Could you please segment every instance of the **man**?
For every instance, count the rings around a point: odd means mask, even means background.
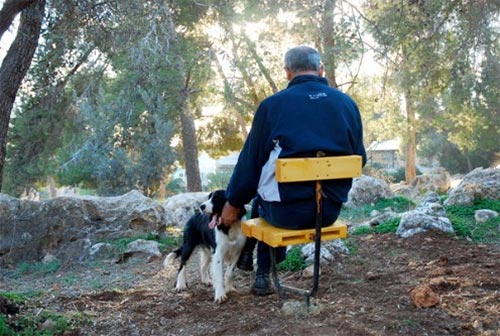
[[[315,226],[316,207],[314,182],[287,183],[279,184],[275,179],[275,160],[279,158],[316,156],[317,151],[322,151],[328,156],[357,154],[363,156],[363,165],[367,160],[362,138],[362,124],[359,111],[355,103],[349,96],[329,86],[327,80],[323,76],[324,71],[319,54],[315,49],[305,46],[290,49],[285,55],[285,72],[289,83],[287,88],[265,99],[256,111],[251,130],[241,152],[226,191],[227,201],[221,216],[221,224],[229,226],[238,219],[239,207],[250,202],[255,196],[259,215],[274,226],[291,229],[311,228]],[[337,219],[343,202],[347,201],[347,196],[352,184],[352,179],[324,180],[323,187],[324,196],[323,207],[323,225],[330,225]],[[274,292],[269,279],[270,267],[270,247],[263,243],[259,242],[257,254],[257,266],[256,279],[251,291],[257,295],[265,295]],[[239,265],[241,269],[241,261],[252,262],[253,241],[249,239],[249,245],[244,249]],[[277,255],[284,259],[284,248]]]

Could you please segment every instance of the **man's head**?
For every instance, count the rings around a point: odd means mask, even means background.
[[[321,59],[320,55],[318,51],[310,47],[304,46],[300,46],[291,49],[285,53],[285,70],[287,74],[288,81],[297,75],[302,74],[314,74],[319,76],[323,76],[323,66],[321,63]]]

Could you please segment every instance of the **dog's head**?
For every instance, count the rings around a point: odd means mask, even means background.
[[[219,223],[219,220],[222,213],[223,208],[226,202],[225,190],[220,189],[210,193],[207,201],[203,202],[200,206],[201,211],[209,215],[210,219],[209,227],[212,228],[216,227]],[[246,214],[246,210],[242,207],[240,219]]]

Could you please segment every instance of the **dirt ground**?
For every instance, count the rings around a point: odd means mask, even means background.
[[[248,292],[255,276],[250,272],[236,271],[236,292],[230,293],[228,301],[220,305],[214,303],[212,289],[199,283],[199,275],[194,263],[189,266],[189,291],[178,293],[174,290],[176,269],[162,270],[162,260],[131,260],[126,263],[109,265],[97,264],[86,267],[63,270],[49,276],[30,275],[15,279],[6,271],[0,272],[0,291],[43,291],[22,308],[20,314],[29,310],[36,313],[44,310],[67,316],[79,316],[88,321],[65,335],[319,335],[500,335],[500,251],[498,246],[475,244],[437,233],[425,233],[404,240],[391,234],[353,237],[353,246],[358,249],[355,254],[338,256],[329,265],[323,265],[318,295],[308,312],[301,304],[298,309],[284,309],[300,302],[293,299],[284,304],[276,294],[263,297],[255,297]],[[424,288],[438,300],[430,303],[431,307],[416,307],[413,300],[416,289]],[[304,279],[300,273],[281,274],[289,283],[298,286],[309,286],[311,279]]]

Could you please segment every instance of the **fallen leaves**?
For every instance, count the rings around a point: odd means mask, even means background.
[[[414,305],[419,308],[427,308],[436,306],[440,300],[439,295],[432,290],[430,286],[426,285],[420,285],[410,290],[410,297]]]

